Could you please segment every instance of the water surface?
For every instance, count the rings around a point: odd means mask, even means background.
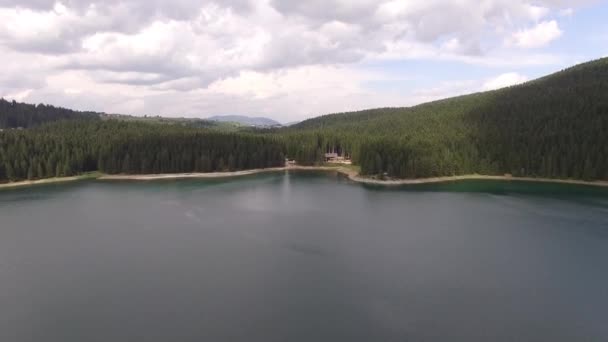
[[[226,180],[190,180],[141,183],[123,182],[87,182],[36,187],[0,192],[0,341],[22,342],[73,341],[440,341],[608,341],[608,195],[604,189],[509,182],[473,182],[386,190],[354,184],[334,174],[276,173]]]

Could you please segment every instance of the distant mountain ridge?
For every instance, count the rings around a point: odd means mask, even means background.
[[[235,122],[243,125],[252,126],[263,127],[282,126],[281,123],[269,118],[263,117],[252,117],[240,115],[220,115],[216,116],[213,116],[206,119],[211,121],[228,122]]]

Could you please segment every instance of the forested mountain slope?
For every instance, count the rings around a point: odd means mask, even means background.
[[[580,65],[525,84],[495,91],[475,94],[438,101],[409,108],[386,108],[322,116],[287,128],[281,133],[299,142],[293,146],[308,146],[308,152],[299,151],[307,163],[318,157],[325,149],[337,146],[351,154],[356,162],[360,164],[364,174],[387,174],[394,177],[409,178],[477,173],[490,174],[513,174],[517,176],[533,176],[593,179],[608,179],[608,58]],[[291,153],[298,153],[292,146]]]
[[[27,128],[32,127],[46,123],[64,120],[85,119],[95,120],[99,119],[99,114],[91,112],[80,112],[64,108],[41,104],[36,105],[21,103],[0,99],[0,129],[21,128]]]

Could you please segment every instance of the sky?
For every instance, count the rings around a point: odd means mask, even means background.
[[[160,115],[170,117],[207,117],[215,115],[265,116],[285,123],[325,114],[379,107],[409,106],[437,99],[518,84],[582,62],[608,56],[608,1],[516,0],[105,0],[0,0],[0,97],[30,103],[45,103],[74,109],[136,115]]]

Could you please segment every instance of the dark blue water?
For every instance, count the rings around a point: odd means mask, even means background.
[[[0,341],[14,342],[85,341],[451,341],[608,341],[608,196],[605,191],[579,187],[487,182],[383,190],[351,183],[335,175],[278,173],[230,180],[129,183],[86,182],[0,192]]]

